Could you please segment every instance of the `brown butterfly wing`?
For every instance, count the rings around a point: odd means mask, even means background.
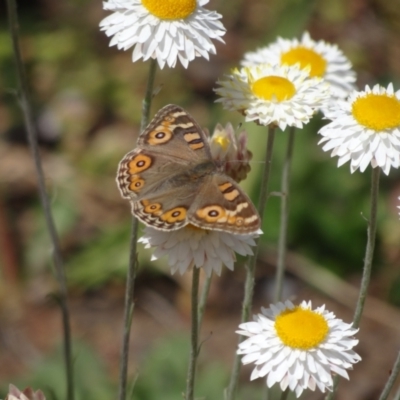
[[[234,180],[222,173],[213,173],[204,180],[199,188],[199,192],[196,197],[188,212],[189,223],[204,229],[210,229],[224,231],[237,234],[252,234],[257,232],[260,228],[260,219],[258,213],[250,199]]]
[[[137,201],[132,201],[132,213],[142,222],[146,225],[159,230],[170,231],[180,229],[189,223],[188,217],[188,211],[192,204],[196,195],[196,188],[192,188],[193,190],[189,191],[187,186],[176,188],[166,188],[159,194],[152,194]]]
[[[138,138],[137,147],[159,154],[160,153],[174,158],[178,160],[185,160],[191,163],[199,162],[211,159],[211,153],[206,135],[194,119],[185,110],[178,106],[174,105],[167,105],[158,112],[150,123]]]
[[[139,198],[149,192],[178,171],[189,171],[199,164],[212,159],[206,135],[191,116],[179,106],[169,105],[161,109],[146,128],[140,135],[135,149],[126,154],[119,164],[116,180],[122,196],[131,199]]]
[[[190,115],[179,106],[169,105],[159,111],[144,131],[140,134],[136,148],[124,156],[118,167],[117,182],[123,197],[130,199],[133,214],[145,224],[154,228],[167,231],[179,229],[189,223],[204,229],[218,230],[239,234],[256,233],[260,226],[259,216],[250,200],[237,183],[223,173],[219,172],[212,158],[206,135]]]

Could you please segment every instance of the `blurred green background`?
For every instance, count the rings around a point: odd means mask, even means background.
[[[130,207],[120,196],[115,183],[116,166],[123,155],[135,146],[139,127],[148,63],[131,63],[131,51],[123,52],[108,46],[109,39],[97,27],[106,14],[99,0],[18,0],[21,44],[31,89],[48,188],[66,262],[70,291],[76,362],[78,399],[108,399],[115,396],[125,277],[130,233]],[[249,148],[253,152],[252,173],[242,185],[256,201],[266,138],[266,129],[243,121],[243,116],[223,110],[213,91],[217,79],[239,64],[244,52],[254,50],[275,40],[277,36],[298,37],[307,29],[314,39],[337,43],[351,61],[358,75],[357,86],[394,83],[395,89],[400,89],[400,8],[398,3],[381,0],[292,0],[280,1],[250,0],[213,0],[206,7],[222,14],[226,29],[225,45],[216,42],[217,54],[209,61],[198,59],[185,68],[157,70],[155,84],[161,90],[153,101],[151,116],[164,105],[174,103],[185,107],[200,124],[212,131],[216,123],[240,125],[249,132]],[[58,348],[60,344],[59,309],[45,296],[57,290],[51,269],[50,247],[37,194],[36,179],[25,135],[21,113],[15,94],[16,77],[4,3],[0,7],[0,395],[4,394],[9,382],[43,388],[49,399],[63,397],[63,373]],[[337,160],[320,150],[317,131],[325,122],[318,116],[301,131],[297,131],[292,172],[289,235],[290,254],[300,256],[319,266],[308,273],[316,275],[321,268],[332,271],[337,277],[358,287],[366,240],[366,219],[368,215],[370,170],[350,174],[348,163],[337,169]],[[141,270],[138,278],[132,340],[131,377],[135,382],[134,399],[177,398],[184,389],[188,346],[180,332],[189,328],[189,277],[171,276],[165,262],[149,263],[149,253],[140,249]],[[239,320],[243,278],[243,260],[239,260],[235,271],[214,279],[205,324],[198,393],[206,399],[221,399],[237,339],[234,330]],[[400,204],[400,172],[393,169],[388,177],[382,175],[377,247],[370,293],[391,319],[400,305],[400,223],[396,206]],[[380,390],[393,361],[390,355],[397,350],[399,331],[392,323],[372,320],[364,322],[365,341],[359,352],[381,372],[370,377],[368,366],[356,366],[355,376],[364,383],[344,384],[338,398],[368,399]],[[255,311],[272,300],[275,249],[279,228],[279,197],[271,196],[264,221],[262,241],[264,248],[257,273]],[[312,289],[304,275],[298,274],[295,260],[288,273],[285,289],[286,296],[301,302],[305,295],[317,302],[325,302],[343,319],[351,321],[353,309],[342,299],[324,293],[324,285]],[[279,131],[276,138],[270,192],[278,192],[287,135]],[[243,387],[242,399],[259,398],[260,382]],[[247,382],[248,373],[245,369],[242,382]]]

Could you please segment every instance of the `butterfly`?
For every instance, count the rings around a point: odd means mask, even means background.
[[[206,135],[193,118],[183,109],[176,105],[167,105],[160,110],[138,138],[137,147],[125,155],[119,164],[116,180],[122,196],[131,202],[133,215],[146,225],[162,231],[173,231],[190,224],[202,229],[228,232],[234,234],[254,234],[260,229],[260,218],[252,202],[235,181],[225,174],[223,165],[212,159],[210,147]]]

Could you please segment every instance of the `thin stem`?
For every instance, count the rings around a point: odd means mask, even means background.
[[[263,221],[264,213],[267,200],[269,178],[272,160],[272,156],[275,133],[275,127],[269,126],[268,133],[268,138],[266,148],[265,161],[265,165],[261,182],[260,195],[258,205],[258,210],[261,221]],[[259,238],[257,238],[253,256],[249,260],[249,265],[247,266],[246,277],[244,292],[244,297],[242,305],[241,323],[248,321],[252,304],[253,293],[254,289],[254,277],[255,269],[259,247]],[[226,400],[233,400],[235,397],[237,386],[240,369],[240,358],[238,354],[235,354],[235,356],[229,384],[226,391]],[[243,340],[240,336],[239,343]]]
[[[281,393],[280,400],[286,400],[288,396],[289,392],[289,390],[287,389],[285,390]]]
[[[281,300],[284,274],[286,258],[287,246],[288,216],[289,218],[289,198],[290,176],[295,135],[295,127],[290,127],[285,159],[283,167],[281,185],[281,202],[280,225],[280,231],[278,243],[278,251],[276,275],[275,285],[274,302],[277,302]]]
[[[371,185],[371,192],[370,214],[367,233],[367,243],[364,261],[363,273],[360,290],[353,321],[353,327],[358,329],[366,298],[371,274],[376,237],[377,221],[377,211],[379,187],[380,167],[372,168]]]
[[[399,387],[395,395],[394,396],[393,400],[400,400],[400,387]]]
[[[333,379],[333,383],[332,392],[329,392],[325,398],[325,400],[332,400],[334,397],[335,396],[339,381],[339,375],[335,375],[335,377]]]
[[[131,229],[130,254],[126,285],[124,311],[124,318],[123,337],[121,347],[120,365],[119,388],[118,400],[126,400],[127,380],[128,365],[129,353],[129,341],[131,328],[131,324],[134,305],[133,297],[134,295],[134,284],[138,266],[136,249],[137,241],[137,236],[138,220],[133,217],[132,220]]]
[[[268,386],[264,386],[262,394],[262,400],[269,400],[270,396],[270,388],[269,390]]]
[[[353,320],[353,327],[358,328],[364,307],[369,285],[371,273],[376,238],[377,222],[377,211],[379,188],[380,167],[372,168],[371,180],[370,199],[370,213],[367,232],[367,243],[365,253],[363,270],[363,274],[361,282],[359,295]],[[338,385],[339,377],[335,375],[333,390],[326,396],[326,400],[331,400],[334,398]]]
[[[203,286],[202,291],[200,297],[198,309],[198,322],[199,330],[200,330],[203,318],[207,300],[211,283],[213,274],[211,272],[210,276],[207,276]]]
[[[379,396],[379,400],[385,400],[387,399],[394,384],[400,372],[400,351],[398,354],[390,375],[388,379],[380,397]]]
[[[153,99],[154,82],[157,64],[157,59],[151,59],[150,64],[147,84],[145,96],[142,102],[142,110],[141,129],[141,133],[145,129],[148,124],[152,99]]]
[[[53,248],[52,253],[55,269],[56,276],[60,289],[59,296],[59,300],[61,307],[63,331],[63,348],[66,371],[66,379],[67,393],[66,398],[69,400],[74,400],[74,391],[73,374],[71,333],[66,280],[65,274],[58,236],[51,210],[50,200],[46,190],[45,180],[37,139],[37,134],[32,111],[28,83],[22,59],[19,43],[18,33],[19,27],[16,0],[7,0],[9,27],[11,35],[15,60],[18,84],[18,95],[24,118],[24,122],[27,133],[27,138],[34,162],[38,183],[39,196],[43,210],[46,225]]]
[[[138,268],[137,253],[137,241],[138,221],[134,216],[132,219],[131,228],[130,251],[125,294],[124,317],[124,321],[123,336],[121,345],[120,368],[118,400],[126,400],[129,350],[129,343],[131,327],[132,316],[134,305],[134,284]],[[148,125],[151,104],[153,96],[153,90],[156,67],[156,60],[151,60],[150,65],[145,96],[143,100],[141,124],[141,132]]]
[[[194,266],[193,265],[192,286],[192,293],[191,297],[192,301],[191,308],[191,316],[192,320],[191,329],[191,348],[189,364],[188,372],[187,377],[187,385],[186,389],[185,400],[194,400],[194,388],[196,367],[198,352],[198,332],[199,328],[198,321],[199,323],[198,308],[198,301],[199,281],[200,269]]]

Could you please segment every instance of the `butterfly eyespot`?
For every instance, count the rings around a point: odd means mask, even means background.
[[[146,139],[146,140],[148,144],[153,146],[160,145],[166,143],[171,140],[172,136],[173,135],[171,131],[165,127],[159,126],[154,130],[150,132],[149,133]]]
[[[186,216],[187,209],[184,207],[177,207],[173,209],[166,212],[161,215],[161,220],[162,220],[168,223],[172,223],[179,222],[185,220]]]
[[[161,208],[161,204],[157,203],[149,204],[148,202],[144,203],[142,201],[142,203],[145,207],[144,206],[144,211],[147,213],[154,214],[158,212]]]
[[[201,220],[205,220],[207,223],[220,222],[227,219],[226,211],[224,208],[217,205],[210,205],[196,211],[196,216]]]
[[[152,165],[152,158],[149,156],[142,154],[137,154],[127,165],[130,174],[134,175],[147,169]]]
[[[236,225],[238,226],[242,226],[244,222],[245,221],[241,218],[237,218],[236,221]]]
[[[146,182],[137,175],[133,175],[131,178],[131,183],[129,186],[130,190],[134,191],[138,191],[144,184]]]

